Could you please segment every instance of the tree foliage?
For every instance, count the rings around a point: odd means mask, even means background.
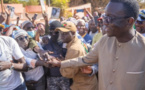
[[[26,5],[39,5],[39,1],[38,3],[39,0],[29,0]]]
[[[3,0],[4,3],[20,3],[19,0]]]
[[[51,6],[56,7],[62,8],[61,9],[61,16],[66,16],[67,14],[65,13],[69,13],[65,10],[68,8],[68,3],[69,5],[70,0],[51,0]]]
[[[52,0],[51,3],[52,6],[58,7],[62,9],[64,9],[68,8],[68,4],[70,0]]]
[[[71,0],[70,2],[70,6],[76,6],[88,3],[91,3],[92,7],[92,10],[95,11],[96,9],[96,7],[105,7],[109,1],[110,0]]]

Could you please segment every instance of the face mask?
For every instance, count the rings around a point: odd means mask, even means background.
[[[35,36],[35,32],[33,31],[27,31],[28,35],[32,37],[33,39]]]

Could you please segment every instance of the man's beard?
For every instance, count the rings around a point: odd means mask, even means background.
[[[92,28],[89,30],[93,33],[96,33],[98,30],[96,28]]]

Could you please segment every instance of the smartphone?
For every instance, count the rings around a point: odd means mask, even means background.
[[[33,19],[35,20],[37,18],[37,14],[34,14]]]
[[[11,15],[9,16],[13,17],[14,15],[15,8],[11,6],[7,6],[7,9],[11,11]]]
[[[11,7],[11,17],[15,16],[14,15],[15,8],[13,7]]]

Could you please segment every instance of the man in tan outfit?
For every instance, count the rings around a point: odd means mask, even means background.
[[[83,56],[85,55],[85,51],[83,45],[82,45],[80,40],[77,38],[76,34],[76,30],[77,30],[75,25],[71,22],[65,22],[63,28],[59,28],[55,30],[58,31],[59,31],[61,36],[60,36],[63,42],[66,43],[67,43],[67,51],[66,55],[65,60],[70,59],[77,58],[75,57]],[[72,90],[98,90],[97,87],[98,87],[97,84],[97,80],[95,75],[91,76],[90,76],[87,74],[82,73],[81,71],[81,67],[72,67],[70,68],[61,68],[60,71],[63,77],[71,78],[73,79],[73,83],[71,87]]]
[[[139,11],[139,6],[137,1],[135,0],[110,0],[110,1],[105,10],[105,15],[103,19],[103,20],[104,25],[106,25],[106,31],[107,35],[104,35],[101,40],[97,43],[95,45],[94,49],[88,54],[86,56],[64,61],[58,61],[54,59],[48,62],[56,66],[63,68],[83,66],[95,63],[98,63],[99,67],[99,90],[145,90],[145,38],[140,34],[136,31],[133,28],[134,23],[137,19]]]

